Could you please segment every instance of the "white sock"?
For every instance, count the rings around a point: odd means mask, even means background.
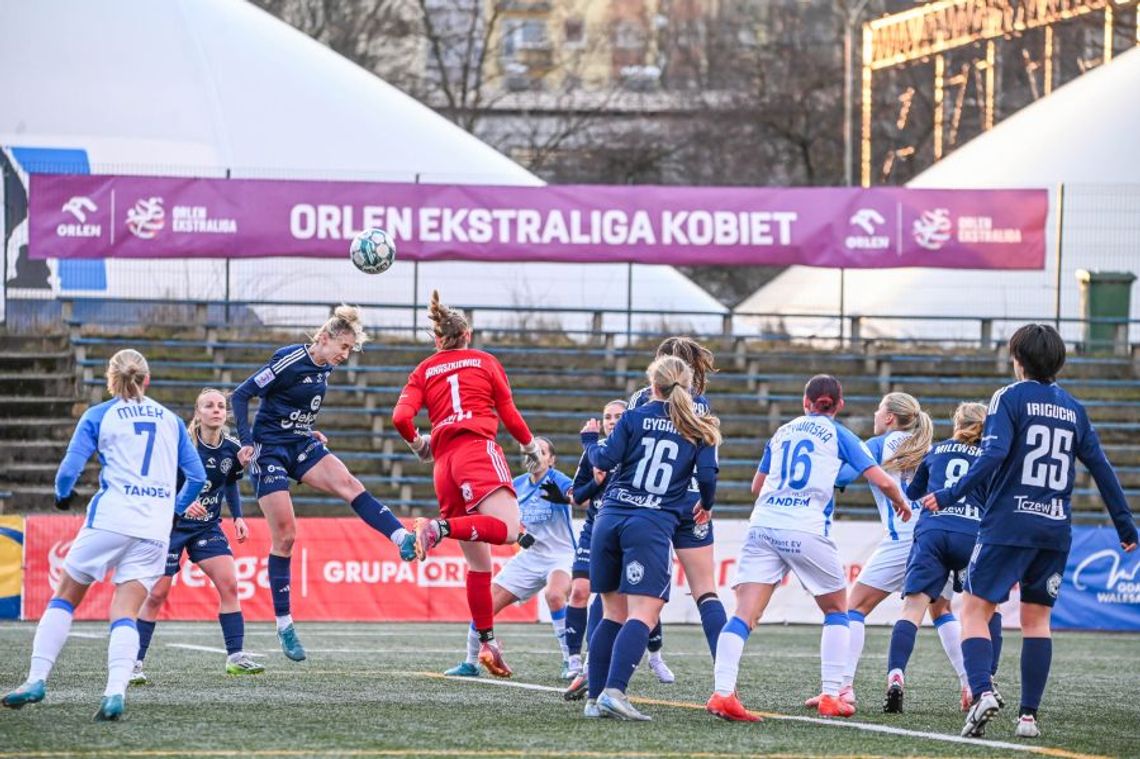
[[[714,689],[717,694],[724,695],[730,695],[735,692],[738,678],[739,666],[745,643],[750,633],[746,624],[737,617],[732,617],[722,630],[718,638],[716,656],[714,666]]]
[[[282,616],[276,616],[276,630],[281,631],[293,624],[293,619],[290,613]]]
[[[820,647],[822,692],[827,695],[837,696],[845,677],[845,668],[850,647],[851,630],[852,624],[825,623],[822,630]],[[862,639],[863,624],[859,623],[860,637]]]
[[[650,652],[648,656],[648,661],[651,665],[657,662],[662,661],[663,658],[660,650],[656,651]]]
[[[968,681],[966,675],[961,645],[961,624],[953,615],[948,614],[936,620],[935,626],[944,650],[961,683],[965,685]]]
[[[59,653],[67,640],[73,619],[73,607],[67,602],[60,599],[53,599],[41,617],[36,630],[28,678],[29,682],[47,679],[50,674]]]
[[[408,531],[404,528],[399,528],[392,533],[389,537],[392,543],[397,546],[400,546],[404,539],[408,535]]]
[[[864,645],[865,633],[865,625],[861,614],[858,620],[849,617],[848,631],[849,635],[849,646],[845,663],[842,673],[842,686],[848,686],[852,685]]]
[[[583,669],[582,664],[582,660],[580,655],[571,655],[568,661],[570,669],[580,671]]]
[[[478,656],[480,648],[480,642],[477,631],[476,632],[473,622],[469,627],[467,633],[467,650],[466,663],[473,665],[478,664]]]
[[[108,646],[108,678],[104,696],[124,695],[131,676],[139,645],[139,638],[135,620],[128,618],[123,618],[112,622]]]
[[[566,640],[566,615],[565,608],[563,608],[559,617],[555,618],[552,612],[552,626],[562,654],[563,661],[568,661],[569,657],[569,649]]]

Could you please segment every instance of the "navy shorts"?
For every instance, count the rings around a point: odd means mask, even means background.
[[[680,523],[672,536],[672,544],[675,549],[681,549],[696,548],[713,545],[714,539],[712,521],[701,524],[697,524],[691,510],[700,498],[697,498],[685,506],[680,516]]]
[[[598,593],[619,592],[631,595],[651,596],[668,600],[671,582],[672,557],[670,547],[678,519],[675,512],[648,510],[643,513],[619,513],[603,510],[595,520],[590,566],[591,590]]]
[[[595,518],[587,517],[579,534],[577,544],[574,561],[572,565],[572,578],[588,578],[590,574],[591,542]]]
[[[199,565],[203,560],[219,556],[233,556],[232,551],[219,522],[198,523],[193,520],[179,518],[177,524],[170,537],[165,572],[165,576],[173,576],[179,572],[183,551],[192,562]]]
[[[957,573],[963,573],[969,564],[977,536],[970,534],[930,528],[915,537],[906,567],[903,596],[921,593],[934,601],[942,595],[948,578],[954,575],[954,589],[959,592],[962,588]]]
[[[249,470],[256,497],[260,498],[271,493],[289,490],[289,478],[299,482],[305,474],[323,458],[330,453],[322,443],[313,437],[301,437],[297,441],[286,444],[256,444],[250,463]]]
[[[1053,607],[1059,594],[1068,554],[1064,551],[1029,547],[984,544],[979,542],[975,547],[968,569],[966,587],[967,592],[993,603],[1001,603],[1008,600],[1012,587],[1020,582],[1021,601]]]

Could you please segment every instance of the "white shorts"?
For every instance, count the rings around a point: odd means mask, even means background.
[[[904,540],[893,541],[888,537],[883,540],[873,553],[856,580],[864,585],[890,593],[903,592],[906,568],[913,544],[913,537],[908,537]]]
[[[502,587],[521,601],[526,601],[543,589],[547,585],[549,576],[556,571],[561,571],[570,576],[574,558],[573,552],[553,555],[522,550],[505,564],[498,574],[493,579],[493,583]]]
[[[64,568],[75,581],[88,585],[104,579],[110,570],[115,569],[111,581],[116,585],[135,580],[143,584],[149,591],[165,571],[168,541],[159,541],[128,536],[118,533],[84,526],[80,531],[71,546],[64,562]]]
[[[752,527],[749,531],[741,552],[732,587],[745,583],[779,584],[789,571],[793,572],[807,591],[815,597],[845,589],[847,585],[837,546],[830,538],[806,532],[774,528]]]

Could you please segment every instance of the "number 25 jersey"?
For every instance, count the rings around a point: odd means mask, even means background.
[[[412,440],[415,414],[426,404],[431,425],[432,450],[438,455],[446,451],[448,444],[458,436],[466,433],[491,440],[496,438],[500,417],[511,435],[520,442],[529,442],[532,436],[525,422],[515,407],[506,373],[499,361],[492,354],[472,349],[440,350],[423,361],[412,371],[397,403],[394,420],[398,430],[405,440]]]

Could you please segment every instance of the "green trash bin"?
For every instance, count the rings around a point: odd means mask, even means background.
[[[1083,269],[1075,271],[1080,287],[1081,311],[1084,319],[1116,319],[1127,320],[1130,315],[1131,286],[1138,276],[1130,272],[1091,272]],[[1118,348],[1127,349],[1127,332],[1121,346],[1117,345],[1117,325],[1106,323],[1086,323],[1084,333],[1085,349],[1091,352],[1111,352]]]

